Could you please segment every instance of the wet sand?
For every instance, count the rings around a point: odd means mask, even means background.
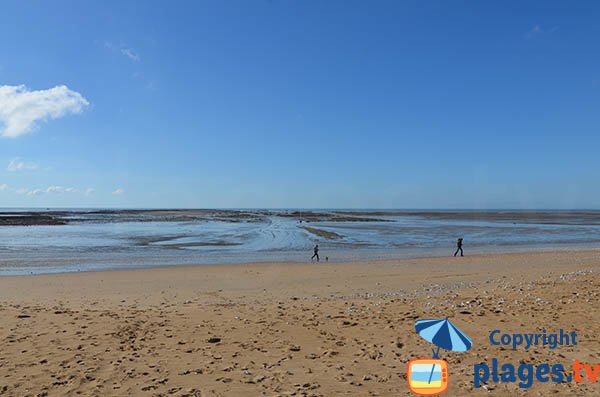
[[[67,221],[57,216],[47,214],[29,213],[0,213],[0,226],[34,226],[45,225],[43,226],[52,225],[65,225]]]
[[[600,225],[600,211],[482,211],[478,210],[464,211],[421,211],[417,210],[359,211],[337,210],[317,211],[279,210],[250,210],[204,209],[123,209],[116,210],[104,209],[102,210],[63,210],[0,212],[0,226],[61,225],[74,222],[178,222],[216,220],[226,222],[247,222],[258,221],[270,216],[289,218],[308,223],[313,222],[389,222],[385,217],[396,216],[420,217],[435,220],[484,221],[523,224],[531,223],[553,225]]]
[[[368,216],[355,216],[350,212],[328,211],[324,212],[314,211],[256,210],[189,209],[143,209],[113,210],[105,209],[103,210],[60,210],[0,212],[0,226],[28,226],[51,225],[64,225],[70,223],[99,223],[140,222],[184,222],[203,221],[240,222],[258,222],[270,216],[294,219],[300,222],[387,222],[387,220]],[[403,215],[403,212],[397,212],[396,215]]]
[[[486,395],[588,396],[600,394],[600,385],[587,383],[534,383],[531,389],[519,389],[516,383],[488,383],[486,388],[473,389],[473,365],[494,358],[518,366],[520,359],[530,363],[562,363],[566,368],[576,360],[600,364],[598,300],[600,281],[600,250],[550,252],[328,264],[293,263],[271,264],[267,263],[143,269],[0,278],[0,395],[15,396],[261,396],[410,395],[405,377],[408,360],[431,357],[431,345],[414,333],[415,319],[448,317],[474,340],[474,347],[466,353],[442,352],[450,367],[450,386],[447,396]],[[489,344],[488,335],[494,328],[510,333],[540,332],[542,328],[552,332],[561,329],[578,332],[578,345],[551,350],[542,346],[514,351]]]

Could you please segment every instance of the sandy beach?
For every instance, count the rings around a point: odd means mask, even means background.
[[[473,348],[465,353],[441,352],[449,364],[450,380],[448,396],[479,395],[565,395],[599,395],[600,385],[587,382],[535,383],[527,390],[515,383],[487,382],[486,387],[473,388],[474,365],[497,358],[501,363],[562,363],[568,371],[575,360],[600,364],[598,303],[600,250],[566,251],[345,263],[264,263],[176,267],[11,277],[0,277],[0,341],[0,394],[10,396],[286,396],[390,396],[411,395],[405,378],[408,360],[431,357],[431,345],[414,332],[415,319],[448,317],[473,339]],[[535,346],[528,350],[491,345],[487,337],[494,328],[506,333],[556,332],[560,329],[578,332],[578,345],[557,347]]]
[[[0,397],[238,397],[439,396],[443,397],[600,396],[600,185],[593,182],[600,167],[600,65],[600,1],[483,1],[473,2],[359,1],[32,1],[6,0],[1,3],[0,94]]]

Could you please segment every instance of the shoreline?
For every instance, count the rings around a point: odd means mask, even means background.
[[[275,286],[276,290],[289,286],[298,287],[308,280],[318,280],[318,284],[323,284],[323,276],[338,277],[339,273],[375,279],[380,278],[382,272],[387,275],[398,271],[409,272],[414,269],[414,274],[394,274],[398,286],[415,288],[439,279],[458,280],[464,281],[466,276],[468,280],[481,282],[490,277],[496,277],[521,275],[526,278],[529,272],[534,278],[542,274],[541,270],[545,268],[550,273],[569,270],[576,266],[578,270],[588,270],[580,263],[584,261],[593,267],[600,266],[600,249],[566,249],[562,250],[551,250],[467,255],[463,257],[454,257],[450,255],[395,259],[360,260],[339,262],[281,261],[266,261],[235,263],[187,264],[134,268],[121,268],[71,272],[0,276],[0,300],[22,295],[17,291],[9,292],[11,284],[21,286],[48,286],[55,282],[59,285],[64,284],[65,289],[73,293],[84,292],[83,288],[90,288],[95,282],[114,281],[133,291],[127,284],[143,283],[152,283],[156,286],[178,287],[180,291],[186,291],[185,287],[201,289],[207,287],[207,280],[215,283],[213,289],[221,282],[250,275],[271,275],[280,286]],[[246,290],[258,289],[261,283],[252,283],[250,278],[246,286]],[[522,265],[526,262],[530,263],[527,268]],[[190,286],[194,282],[199,283],[194,287]],[[281,293],[288,292],[284,288]]]
[[[29,277],[49,275],[76,274],[134,270],[139,271],[157,269],[193,268],[198,267],[224,267],[228,266],[261,264],[296,265],[312,264],[327,265],[336,265],[368,263],[381,263],[399,261],[424,260],[437,260],[445,258],[453,258],[453,248],[449,249],[445,248],[426,248],[404,249],[402,255],[398,255],[394,250],[378,249],[364,250],[354,249],[342,251],[335,250],[322,254],[323,258],[320,262],[310,262],[310,252],[298,251],[289,252],[290,256],[297,258],[304,254],[308,253],[306,260],[290,259],[248,260],[231,257],[222,261],[168,263],[164,264],[118,265],[99,265],[95,263],[73,264],[57,264],[61,262],[48,264],[43,260],[34,263],[30,262],[12,261],[0,265],[0,279],[7,277]],[[535,245],[488,247],[468,247],[465,258],[505,255],[524,255],[531,254],[581,252],[600,252],[600,248],[597,243],[576,244],[566,243],[561,248],[558,244],[549,245]],[[332,255],[327,262],[323,259],[328,255]]]

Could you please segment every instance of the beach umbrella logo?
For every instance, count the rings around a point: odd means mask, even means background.
[[[422,338],[435,345],[438,349],[432,349],[433,357],[426,359],[423,358],[411,360],[408,364],[407,379],[410,388],[413,393],[418,395],[429,396],[438,395],[444,393],[448,387],[448,363],[439,357],[440,349],[459,352],[464,352],[471,348],[472,344],[472,340],[464,333],[457,328],[448,318],[443,319],[437,319],[417,320],[415,326],[415,330]]]

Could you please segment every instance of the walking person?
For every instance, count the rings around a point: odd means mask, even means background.
[[[457,248],[454,254],[455,258],[460,250],[461,257],[464,256],[463,253],[463,247],[462,249],[463,242],[463,238],[458,238],[456,245],[457,245]]]
[[[311,257],[311,261],[315,259],[316,256],[316,261],[319,262],[319,257],[318,253],[319,249],[319,245],[317,243],[314,248],[314,255]]]

